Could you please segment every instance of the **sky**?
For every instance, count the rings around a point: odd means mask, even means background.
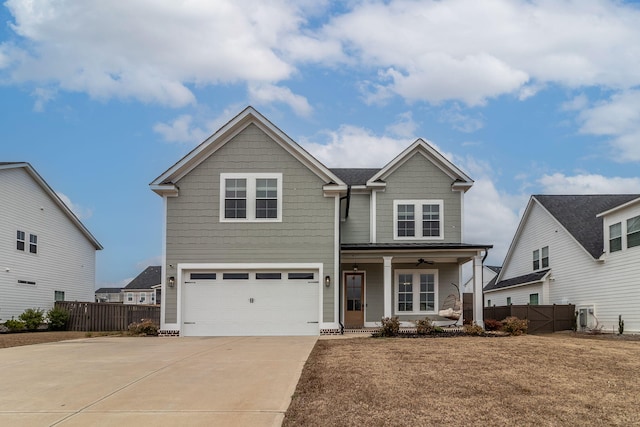
[[[0,161],[29,161],[105,247],[97,253],[96,286],[124,286],[147,266],[161,264],[163,203],[147,184],[250,104],[328,167],[381,167],[421,136],[476,181],[465,197],[464,238],[466,243],[493,244],[486,263],[501,266],[530,194],[579,194],[640,193],[640,3],[608,0],[397,0],[375,1],[277,0],[132,0],[122,1],[10,0],[0,4]]]

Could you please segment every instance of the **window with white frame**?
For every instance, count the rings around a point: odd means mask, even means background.
[[[37,243],[38,245],[37,235],[31,234],[30,235],[29,253],[36,254],[37,252]]]
[[[533,251],[533,271],[543,269],[549,267],[549,246],[544,247]]]
[[[640,245],[640,216],[636,216],[627,220],[627,248],[635,247]]]
[[[63,291],[54,291],[54,301],[56,302],[61,301],[65,301],[65,292]]]
[[[433,270],[398,270],[396,273],[396,308],[398,314],[425,313],[430,313],[435,312],[437,297],[437,271]]]
[[[127,292],[127,301],[129,302],[133,302],[133,293],[129,292],[128,294]]]
[[[25,232],[20,230],[17,230],[17,238],[16,249],[22,251],[26,250],[25,249]]]
[[[619,222],[609,226],[609,252],[614,252],[622,250],[622,232],[621,223]]]
[[[411,239],[443,239],[443,200],[394,200],[394,238],[398,240]]]
[[[220,221],[225,222],[243,221],[262,222],[273,221],[278,222],[282,220],[282,173],[260,173],[246,174],[236,173],[221,173],[220,178]]]

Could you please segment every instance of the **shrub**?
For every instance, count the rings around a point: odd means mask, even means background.
[[[488,331],[499,331],[501,330],[503,326],[502,322],[495,319],[486,319],[484,322],[485,329]]]
[[[20,320],[16,320],[12,318],[11,320],[6,320],[5,325],[10,332],[16,332],[21,331],[25,329],[25,324],[24,322]]]
[[[393,337],[398,335],[400,326],[400,322],[398,317],[383,317],[381,320],[381,328],[376,336],[387,337]]]
[[[38,328],[44,321],[44,311],[40,309],[35,309],[29,308],[31,309],[26,309],[23,313],[19,315],[19,319],[24,322],[25,326],[27,330],[34,330]]]
[[[429,318],[426,318],[422,320],[416,320],[415,323],[416,327],[416,331],[418,335],[426,335],[431,334],[435,332],[435,326],[434,326]]]
[[[142,319],[142,321],[138,323],[133,323],[129,325],[128,330],[129,334],[135,336],[158,336],[158,327],[152,320],[146,319]]]
[[[508,333],[512,335],[519,335],[526,334],[528,327],[528,319],[519,319],[513,316],[511,316],[506,318],[503,322],[503,331]]]
[[[480,326],[474,322],[471,324],[464,325],[464,332],[469,335],[473,335],[480,336],[484,334],[485,330]]]
[[[69,319],[70,315],[68,311],[62,308],[54,307],[47,312],[48,325],[48,329],[54,331],[61,331],[66,329],[67,323]]]

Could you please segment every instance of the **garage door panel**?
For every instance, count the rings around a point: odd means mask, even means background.
[[[317,335],[319,331],[319,285],[308,281],[290,280],[286,280],[210,281],[197,281],[183,284],[183,334],[196,336],[273,335]]]

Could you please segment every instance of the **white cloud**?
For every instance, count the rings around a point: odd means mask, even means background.
[[[413,120],[413,114],[411,111],[407,111],[398,115],[396,122],[387,126],[385,129],[387,133],[389,133],[398,137],[405,138],[416,139],[415,135],[418,128],[418,124]]]
[[[46,104],[55,97],[56,91],[51,89],[41,88],[36,88],[31,94],[36,98],[33,109],[37,112],[43,112]]]
[[[581,112],[579,118],[581,125],[580,132],[586,134],[610,137],[609,143],[613,147],[614,151],[611,156],[615,160],[620,162],[635,161],[640,161],[640,90],[629,90],[615,94],[611,98]]]
[[[481,129],[484,125],[484,121],[481,114],[479,114],[475,117],[473,117],[469,114],[465,114],[460,106],[456,102],[452,106],[442,109],[440,116],[441,121],[450,123],[454,129],[458,130],[465,133],[471,133]]]
[[[208,135],[203,129],[192,126],[193,118],[191,115],[181,115],[169,123],[164,123],[158,122],[153,126],[153,130],[162,136],[164,140],[169,142],[192,143],[202,142]]]
[[[93,214],[93,210],[89,208],[80,205],[72,202],[68,196],[60,192],[56,192],[57,195],[72,212],[81,220],[85,220],[90,218]]]
[[[537,182],[541,185],[543,194],[615,194],[640,193],[640,178],[607,177],[595,174],[580,174],[572,176],[567,176],[560,173],[542,176]]]
[[[287,105],[299,116],[305,117],[310,116],[312,112],[312,108],[305,97],[294,94],[289,88],[263,83],[261,84],[250,84],[248,88],[249,96],[252,102],[257,105],[267,105],[276,102],[283,103]]]

